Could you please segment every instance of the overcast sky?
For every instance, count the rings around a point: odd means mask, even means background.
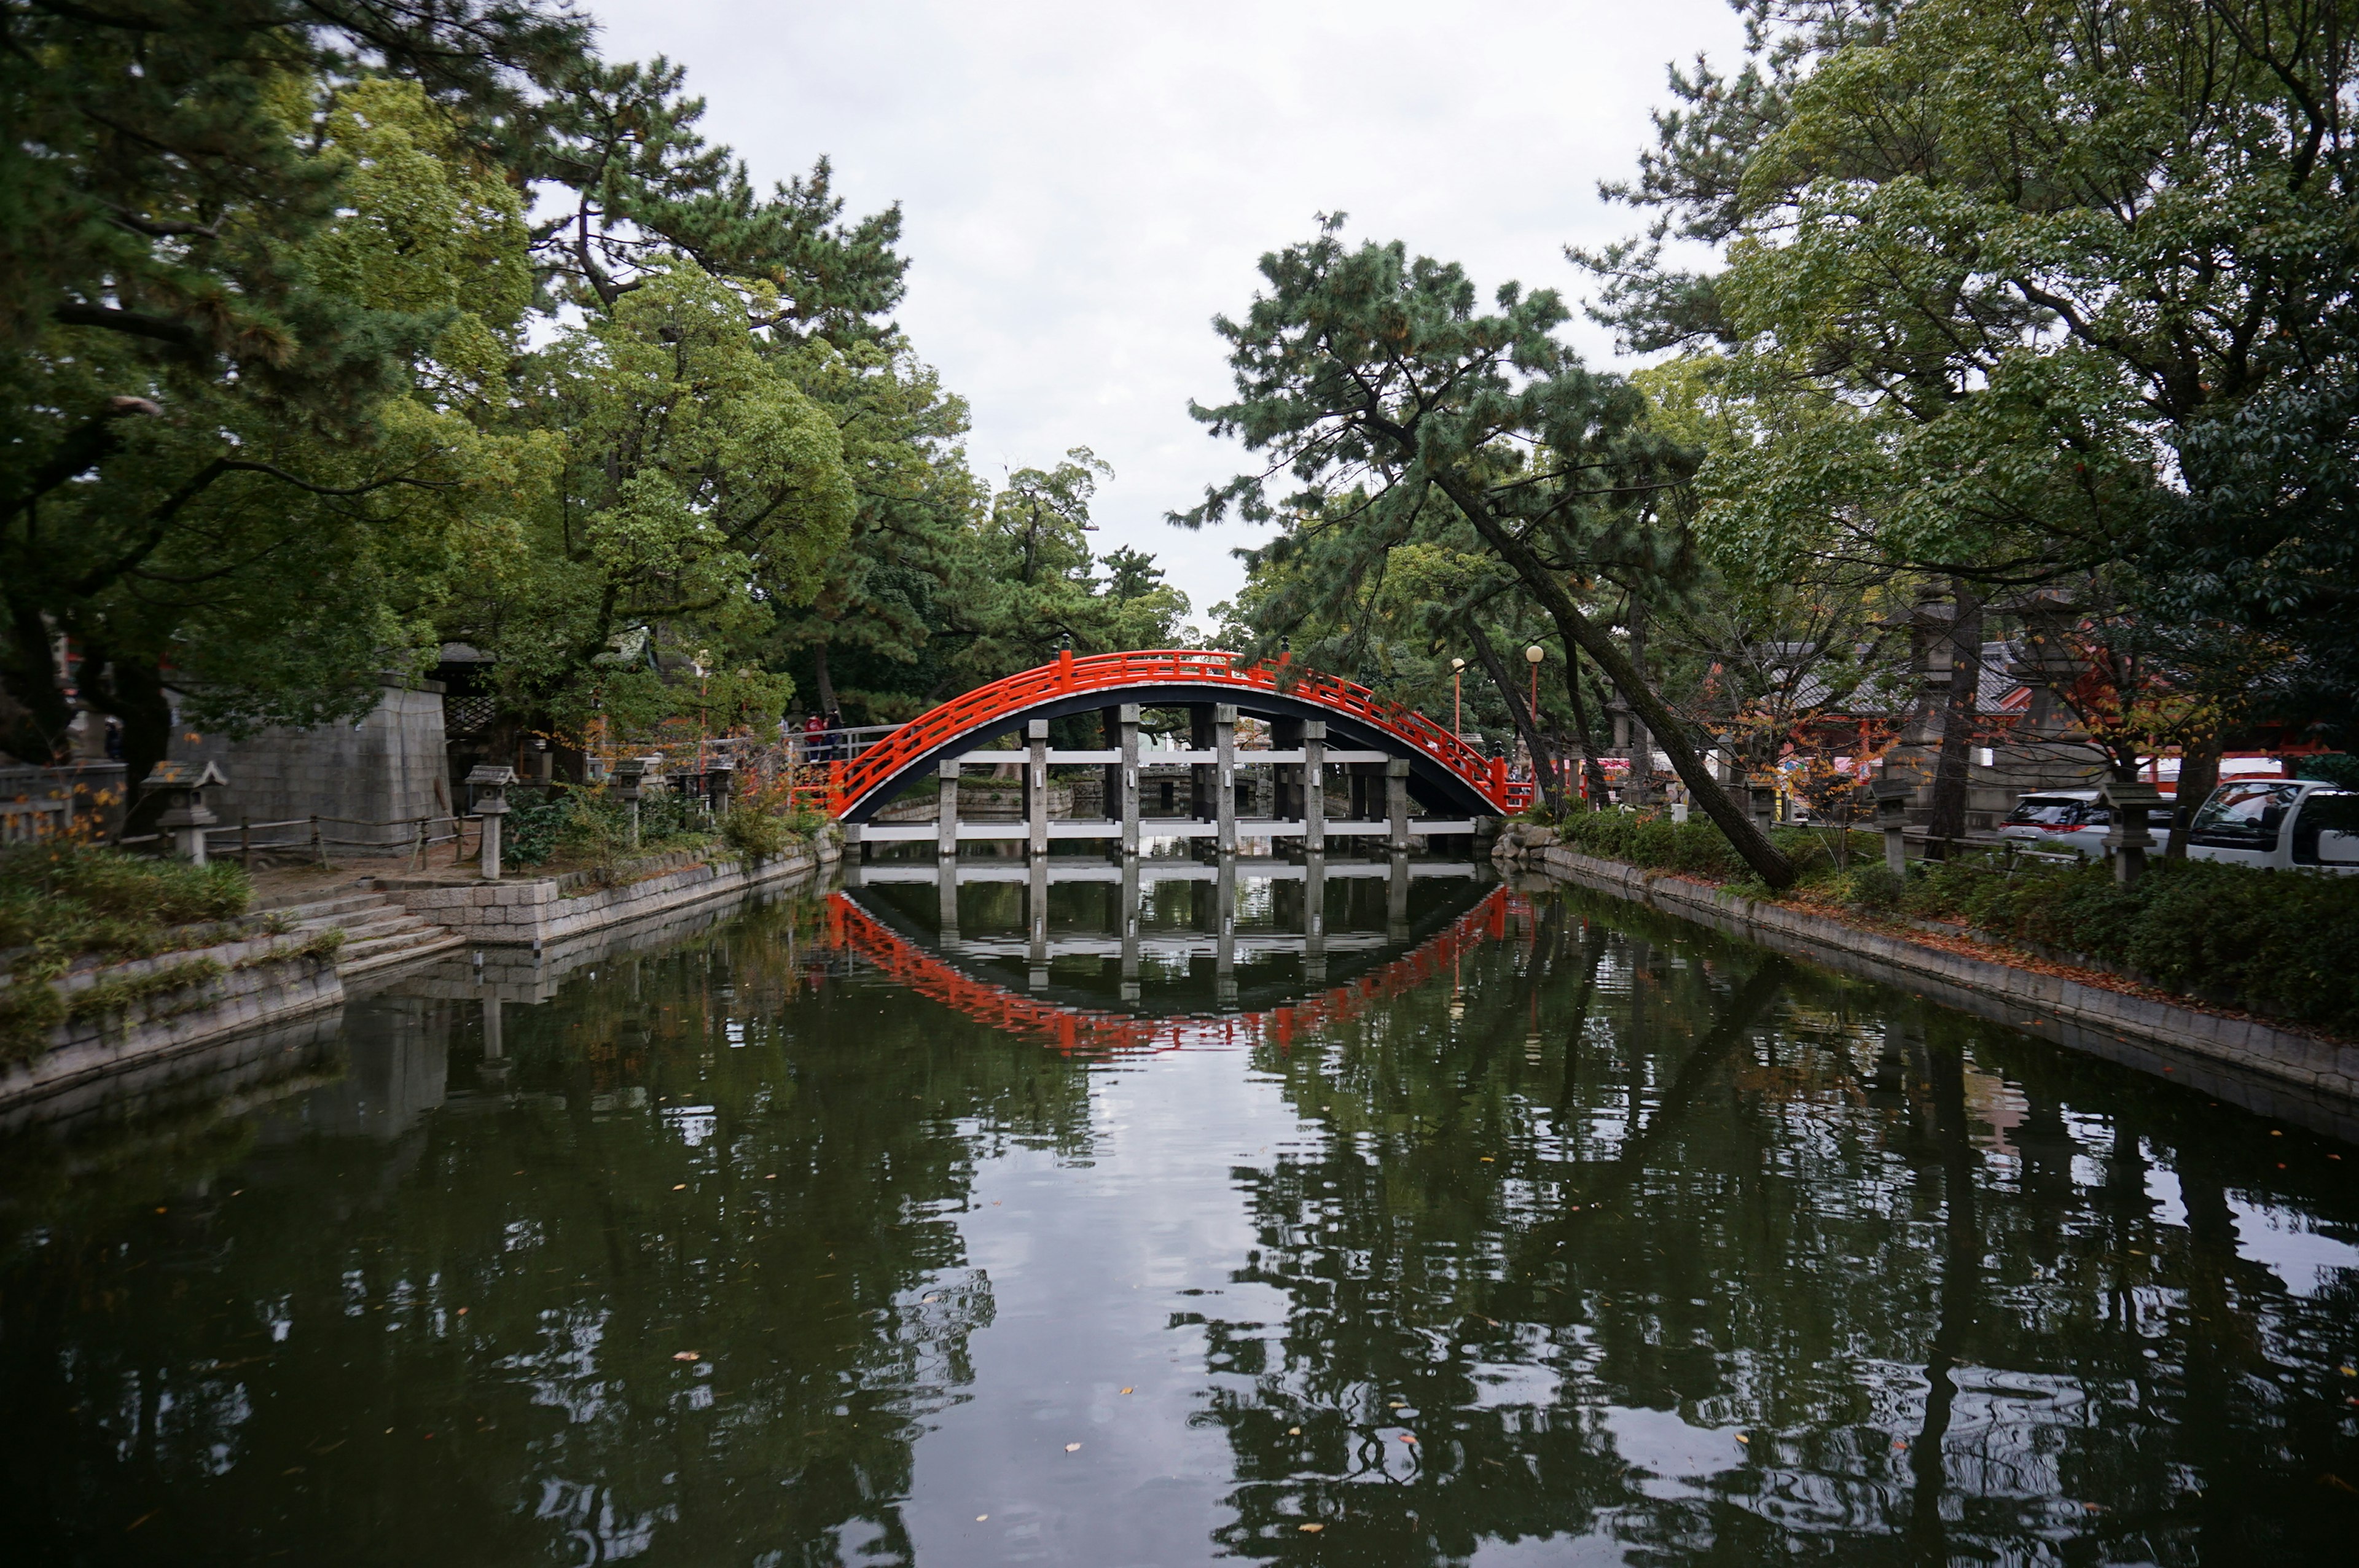
[[[813,5],[734,0],[591,0],[609,58],[670,57],[709,103],[708,134],[736,147],[765,187],[830,154],[852,211],[903,203],[909,292],[899,317],[918,349],[973,406],[972,464],[991,482],[1086,444],[1116,469],[1097,509],[1100,551],[1125,543],[1154,551],[1202,613],[1243,578],[1229,551],[1256,539],[1243,527],[1188,535],[1161,522],[1241,464],[1187,416],[1188,400],[1218,401],[1229,388],[1211,317],[1245,308],[1261,254],[1310,235],[1318,211],[1348,211],[1352,235],[1392,240],[1466,265],[1485,294],[1506,276],[1579,291],[1561,248],[1631,232],[1637,215],[1597,200],[1597,180],[1628,173],[1673,59],[1733,55],[1739,30],[1723,0],[1437,4],[1200,0],[1180,6],[1023,0]],[[1611,341],[1584,321],[1571,334],[1593,362],[1608,358]]]

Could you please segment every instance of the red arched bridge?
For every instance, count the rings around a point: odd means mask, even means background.
[[[1353,682],[1276,662],[1250,663],[1219,651],[1166,650],[1073,656],[973,689],[891,730],[850,758],[827,763],[824,784],[806,790],[865,841],[938,838],[945,853],[968,838],[1026,838],[1038,852],[1052,838],[1116,838],[1134,849],[1140,834],[1214,837],[1228,849],[1241,838],[1299,835],[1319,848],[1331,837],[1375,837],[1405,849],[1409,836],[1472,832],[1475,819],[1512,811],[1529,802],[1530,784],[1512,778],[1505,757],[1486,757],[1451,730]],[[1023,766],[1027,821],[1018,825],[958,821],[956,781],[961,767],[1012,763]],[[1092,763],[1105,768],[1107,816],[1102,820],[1049,821],[1048,767]],[[875,823],[878,813],[894,799],[934,780],[944,807],[934,823]],[[1258,765],[1277,770],[1271,816],[1241,816],[1236,770]],[[1187,710],[1190,724],[1185,746],[1141,746],[1140,716],[1145,708]],[[1095,712],[1102,718],[1101,746],[1083,750],[1049,748],[1049,720]],[[1142,801],[1141,768],[1167,770],[1158,785],[1176,796],[1171,769],[1187,768],[1187,800]],[[1269,747],[1239,748],[1235,732],[1240,714],[1266,720]],[[1330,769],[1349,780],[1349,806],[1332,809],[1326,798]],[[987,749],[984,743],[1016,732],[1023,749]]]

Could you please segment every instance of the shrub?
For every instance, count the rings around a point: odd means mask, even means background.
[[[2005,940],[2081,956],[2135,972],[2169,989],[2234,999],[2252,1008],[2346,1033],[2359,1032],[2359,878],[2266,871],[2210,861],[2153,860],[2140,881],[2124,889],[2105,864],[2002,870],[1995,859],[1968,859],[1930,868],[1908,890],[1908,906],[1921,913],[1947,915]]]
[[[1889,915],[1900,907],[1906,889],[1904,880],[1879,862],[1856,864],[1836,881],[1836,892],[1840,902],[1857,912],[1875,916]]]
[[[757,860],[777,857],[799,840],[787,816],[766,810],[752,803],[739,803],[724,814],[721,823],[721,835],[724,841],[739,852]]]

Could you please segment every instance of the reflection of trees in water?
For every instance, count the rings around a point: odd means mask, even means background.
[[[1010,1146],[1087,1150],[1086,1084],[1081,1069],[830,971],[835,959],[783,909],[663,956],[599,968],[549,1007],[506,1010],[506,1069],[485,1074],[473,1026],[450,1042],[451,1097],[413,1130],[415,1166],[380,1187],[372,1173],[398,1152],[358,1138],[298,1139],[240,1165],[240,1145],[198,1150],[145,1191],[182,1193],[164,1215],[62,1213],[0,1278],[0,1400],[12,1413],[0,1446],[11,1497],[50,1499],[47,1514],[16,1521],[36,1559],[73,1556],[158,1506],[181,1556],[247,1560],[264,1541],[334,1556],[572,1561],[623,1556],[653,1541],[683,1561],[830,1561],[857,1544],[881,1562],[908,1555],[898,1512],[919,1424],[968,1379],[968,1338],[992,1317],[990,1281],[967,1268],[955,1224],[978,1160]]]
[[[1227,1428],[1238,1470],[1230,1551],[1279,1556],[1315,1520],[1322,1554],[1385,1563],[1462,1559],[1481,1541],[1604,1530],[1645,1561],[1750,1561],[1834,1552],[1845,1562],[2047,1561],[2063,1537],[2168,1561],[2229,1561],[2258,1541],[2326,1548],[2333,1524],[2316,1476],[2354,1468],[2348,1425],[2306,1386],[2351,1357],[2352,1301],[2291,1299],[2267,1270],[2238,1261],[2217,1162],[2262,1181],[2267,1129],[2187,1094],[1696,935],[1569,897],[1541,902],[1525,943],[1470,953],[1459,977],[1257,1059],[1325,1136],[1320,1152],[1243,1174],[1260,1246],[1246,1277],[1286,1293],[1283,1323],[1211,1323],[1215,1419]],[[2162,1224],[2147,1187],[2148,1167],[2178,1171],[2187,1226]],[[2010,1127],[1977,1116],[2004,1099]]]

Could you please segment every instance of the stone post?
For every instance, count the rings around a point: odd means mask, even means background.
[[[1324,920],[1326,884],[1326,860],[1323,852],[1314,851],[1305,857],[1305,946],[1303,978],[1307,985],[1324,986],[1326,975],[1326,936]]]
[[[1386,891],[1387,941],[1406,942],[1409,932],[1408,913],[1410,876],[1409,860],[1406,852],[1396,852],[1390,856]]]
[[[1140,864],[1136,855],[1125,855],[1122,866],[1118,915],[1121,938],[1120,978],[1122,1000],[1135,1003],[1140,1000],[1139,968],[1140,965],[1139,920]]]
[[[954,863],[938,864],[938,914],[940,938],[946,942],[955,942],[960,936],[960,921],[957,869]]]
[[[1386,762],[1386,800],[1388,849],[1395,854],[1406,854],[1409,848],[1409,803],[1408,784],[1411,764],[1408,758],[1388,758]]]
[[[494,764],[478,764],[463,782],[471,792],[474,812],[481,820],[481,873],[484,881],[497,881],[501,874],[501,818],[510,808],[505,798],[505,790],[517,781],[514,768]]]
[[[1880,776],[1870,784],[1870,794],[1875,805],[1875,819],[1883,836],[1886,868],[1896,877],[1906,877],[1907,851],[1905,834],[1907,809],[1915,794],[1914,784],[1905,779]]]
[[[1029,860],[1027,899],[1029,986],[1034,991],[1045,989],[1049,979],[1048,898],[1049,886],[1048,860],[1045,854],[1035,854]]]
[[[2112,823],[2103,842],[2112,857],[2116,882],[2125,886],[2136,881],[2144,873],[2147,850],[2155,844],[2147,824],[2149,813],[2163,806],[2163,798],[2151,782],[2141,780],[2110,780],[2100,785],[2100,795],[2111,810]]]
[[[954,756],[938,763],[938,798],[937,849],[938,860],[955,861],[958,852],[958,822],[962,763]]]
[[[636,851],[641,844],[641,821],[640,813],[646,769],[644,760],[637,758],[623,758],[615,763],[612,776],[616,795],[627,807],[628,829],[628,847]]]
[[[1777,792],[1774,784],[1756,784],[1749,788],[1752,812],[1756,826],[1766,838],[1775,824],[1777,803]]]
[[[1026,787],[1027,824],[1027,855],[1034,857],[1045,857],[1048,848],[1048,820],[1049,800],[1048,762],[1049,719],[1027,720],[1028,760],[1026,764]]]
[[[1303,843],[1307,854],[1322,855],[1325,849],[1325,805],[1323,777],[1326,723],[1321,720],[1308,720],[1303,725],[1303,746],[1305,760],[1300,770],[1303,782],[1302,807],[1304,829]]]
[[[1139,729],[1142,706],[1125,703],[1118,710],[1119,748],[1120,752],[1117,813],[1121,825],[1121,851],[1126,857],[1136,856],[1139,851],[1140,833]]]
[[[1238,709],[1233,705],[1218,704],[1213,710],[1215,764],[1216,844],[1220,854],[1232,857],[1237,850],[1235,785],[1235,728]]]
[[[1215,949],[1215,998],[1218,1007],[1234,1007],[1236,1001],[1235,946],[1236,864],[1233,854],[1222,854],[1216,871],[1215,915],[1217,922]],[[1226,840],[1223,847],[1233,848],[1233,840]]]
[[[175,857],[201,867],[207,863],[206,829],[218,820],[201,799],[204,789],[227,783],[218,768],[209,762],[198,770],[183,762],[167,761],[157,764],[140,785],[143,794],[161,795],[166,807],[157,819],[157,827],[173,837]]]

